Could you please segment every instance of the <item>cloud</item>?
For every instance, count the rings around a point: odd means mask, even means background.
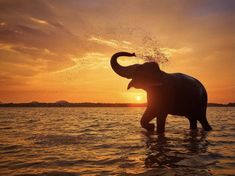
[[[109,65],[109,57],[106,55],[101,53],[95,52],[89,52],[91,53],[87,53],[82,57],[70,56],[70,59],[76,64],[70,67],[60,70],[56,71],[55,73],[67,72],[79,70],[87,70],[102,69],[107,68]]]
[[[48,25],[49,23],[47,21],[39,19],[32,17],[28,18],[34,22],[45,25]]]
[[[101,38],[93,37],[91,37],[87,40],[95,42],[99,44],[106,45],[114,48],[118,47],[118,41],[114,40],[105,40]]]
[[[121,50],[124,49],[129,50],[133,50],[133,47],[131,42],[129,41],[120,41],[112,39],[105,39],[101,37],[97,37],[91,36],[93,37],[88,38],[88,41],[94,42],[98,44],[107,46],[113,48]]]
[[[163,53],[168,57],[170,58],[174,56],[175,54],[179,54],[183,55],[186,54],[191,53],[193,49],[189,47],[183,47],[178,49],[174,48],[163,47],[159,49],[163,52],[161,53]]]
[[[32,76],[44,72],[51,72],[69,67],[75,64],[69,57],[70,54],[83,55],[82,51],[79,47],[83,41],[77,36],[71,33],[58,19],[53,11],[52,7],[48,3],[47,1],[34,1],[35,4],[25,1],[12,3],[7,1],[1,1],[0,14],[1,14],[0,21],[1,22],[0,29],[0,65],[6,65],[14,69],[18,70],[16,73],[23,76]],[[1,72],[7,72],[4,68]],[[38,7],[33,8],[34,5]],[[12,73],[8,71],[10,75]]]

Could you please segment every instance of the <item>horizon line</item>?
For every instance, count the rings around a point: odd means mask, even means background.
[[[65,103],[70,104],[86,104],[84,103],[91,104],[138,104],[136,105],[141,104],[147,104],[147,102],[134,102],[136,103],[132,102],[90,102],[86,101],[82,102],[71,102],[64,100],[58,100],[60,101],[48,102],[33,101],[27,102],[4,102],[0,101],[0,104],[22,104],[43,103],[60,104],[64,104],[62,103],[67,104]],[[231,104],[235,103],[235,101],[231,101],[233,102],[222,103],[214,102],[209,102],[206,104],[219,104],[224,105]]]

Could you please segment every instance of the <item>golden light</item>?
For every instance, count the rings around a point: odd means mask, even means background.
[[[135,97],[137,101],[141,101],[142,97],[141,96],[137,96]]]

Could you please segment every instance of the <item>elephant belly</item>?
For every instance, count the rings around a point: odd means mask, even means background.
[[[168,76],[168,81],[165,85],[161,87],[157,87],[150,92],[148,92],[148,106],[150,106],[155,109],[156,114],[157,113],[163,113],[175,115],[186,116],[200,112],[204,109],[207,103],[207,96],[206,91],[202,84],[200,82],[193,78],[183,74],[173,74]]]
[[[197,113],[197,111],[199,111],[203,110],[205,105],[206,105],[207,101],[206,95],[202,94],[200,90],[191,89],[187,90],[187,89],[183,91],[180,91],[171,98],[174,100],[170,100],[168,105],[167,103],[166,105],[166,109],[168,109],[168,113],[173,115],[177,115],[188,116],[188,115]]]

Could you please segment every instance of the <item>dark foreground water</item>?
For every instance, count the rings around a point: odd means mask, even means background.
[[[182,117],[168,116],[165,135],[149,134],[145,133],[139,124],[139,120],[145,108],[0,108],[0,175],[10,176],[13,175],[39,175],[43,176],[50,175],[54,176],[93,175],[157,175],[172,176],[176,175],[180,176],[193,175],[235,175],[235,108],[208,108],[208,118],[214,130],[208,133],[200,129],[196,131],[192,131],[188,130],[188,121]]]

